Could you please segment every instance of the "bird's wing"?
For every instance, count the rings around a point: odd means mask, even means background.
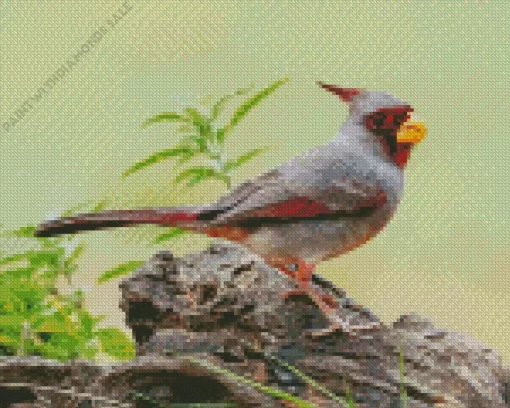
[[[374,183],[357,179],[347,172],[332,172],[330,177],[321,173],[320,169],[315,169],[301,176],[296,172],[288,172],[278,169],[267,173],[256,179],[246,182],[219,200],[200,215],[200,219],[207,220],[214,224],[234,223],[281,222],[302,219],[313,219],[328,217],[339,217],[366,216],[385,203],[387,198],[384,190]]]

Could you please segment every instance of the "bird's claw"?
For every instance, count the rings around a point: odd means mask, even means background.
[[[287,300],[289,297],[298,296],[302,296],[311,297],[310,294],[310,290],[304,289],[298,289],[286,292],[282,295],[283,300]],[[322,294],[321,293],[320,298],[321,303],[322,303],[333,309],[333,308],[337,308],[339,306],[338,304],[335,300],[333,296],[329,295]]]
[[[301,287],[301,288],[287,292],[283,296],[284,299],[294,296],[307,296],[314,302],[327,320],[328,326],[322,329],[314,329],[309,331],[308,334],[313,338],[319,338],[330,335],[338,331],[342,332],[349,335],[356,335],[360,333],[374,330],[380,328],[381,324],[380,322],[371,322],[363,324],[353,324],[348,320],[341,319],[336,313],[336,309],[338,309],[339,305],[332,296],[319,293],[309,287]]]

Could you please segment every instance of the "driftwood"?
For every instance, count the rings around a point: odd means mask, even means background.
[[[500,408],[509,407],[509,374],[503,370],[498,354],[467,336],[435,328],[431,322],[414,315],[403,316],[393,324],[358,333],[336,333],[319,337],[310,336],[310,331],[326,327],[326,322],[312,302],[304,296],[284,297],[285,293],[296,288],[292,280],[264,264],[259,258],[234,245],[214,245],[207,251],[177,259],[169,252],[158,253],[121,284],[123,294],[122,307],[137,343],[137,358],[132,362],[115,365],[95,365],[89,362],[58,363],[39,359],[0,359],[0,407],[159,407],[183,406],[289,407],[298,405],[268,395],[256,387],[254,383],[268,385],[308,401],[315,407],[343,407],[342,399],[351,398],[357,408],[439,407]],[[354,325],[379,321],[370,311],[347,297],[345,292],[322,278],[314,277],[314,287],[339,303],[339,316]]]

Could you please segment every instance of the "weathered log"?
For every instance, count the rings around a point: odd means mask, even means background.
[[[257,257],[236,245],[214,245],[207,251],[178,258],[167,252],[158,253],[121,284],[123,299],[121,305],[137,343],[137,358],[132,362],[110,365],[97,365],[91,362],[78,361],[62,363],[36,358],[0,358],[0,407],[120,407],[193,406],[280,407],[296,406],[263,392],[256,384],[267,385],[309,401],[315,407],[343,407],[342,400],[351,397],[356,408],[427,408],[431,407],[468,408],[508,408],[510,372],[504,371],[499,355],[468,336],[436,328],[427,320],[414,315],[402,316],[397,322],[359,333],[338,332],[316,337],[310,331],[326,327],[327,323],[314,304],[305,296],[285,297],[285,293],[296,288],[293,280],[266,265]],[[344,291],[322,278],[314,277],[313,287],[337,302],[339,317],[356,325],[379,321],[370,311],[347,297]]]
[[[450,406],[472,408],[504,407],[505,384],[500,357],[496,353],[468,336],[436,328],[427,320],[414,315],[404,316],[392,325],[358,333],[337,333],[315,338],[308,332],[328,325],[312,302],[305,297],[285,298],[284,294],[296,287],[291,279],[266,265],[257,257],[236,245],[213,245],[208,251],[177,258],[167,252],[159,253],[123,284],[123,308],[137,341],[139,355],[151,355],[207,353],[224,367],[313,400],[318,406],[340,406],[284,366],[289,363],[340,397],[346,397],[347,387],[358,408],[398,407],[405,391],[408,407]],[[345,292],[322,278],[315,277],[313,285],[319,291],[334,298],[340,306],[338,316],[354,325],[379,321],[370,311],[347,297]]]

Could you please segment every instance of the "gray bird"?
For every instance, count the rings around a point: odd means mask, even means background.
[[[401,199],[404,185],[404,170],[412,149],[427,133],[423,123],[411,119],[413,108],[407,103],[385,92],[375,92],[354,88],[345,88],[319,83],[320,86],[336,95],[349,105],[349,116],[336,137],[326,144],[308,151],[282,165],[240,185],[212,204],[183,207],[151,208],[132,210],[115,210],[92,214],[85,214],[49,221],[40,225],[35,234],[40,237],[73,233],[78,231],[146,224],[173,226],[240,243],[259,255],[269,264],[295,279],[299,288],[296,292],[309,296],[331,323],[324,333],[330,333],[336,330],[351,332],[370,328],[365,326],[355,327],[337,317],[334,304],[311,288],[310,284],[315,265],[320,262],[347,252],[363,244],[376,235],[391,219]]]

